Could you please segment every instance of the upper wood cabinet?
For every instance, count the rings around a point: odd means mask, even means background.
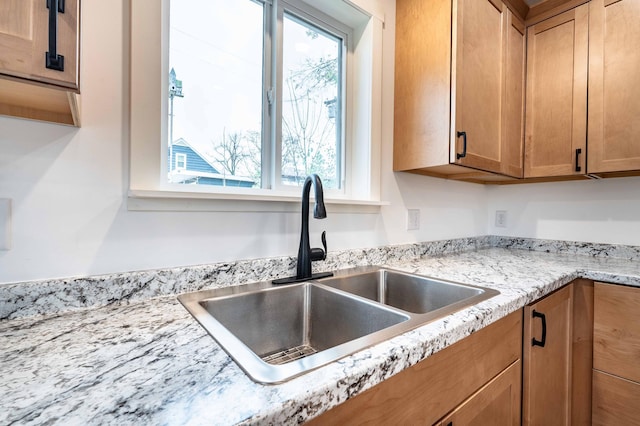
[[[637,118],[640,114],[640,80],[636,77],[640,71],[640,29],[636,24],[640,17],[640,2],[633,0],[593,0],[586,4],[528,27],[527,54],[527,96],[525,128],[525,177],[550,177],[634,171],[640,170],[640,128],[637,124]]]
[[[79,91],[79,0],[0,0],[0,114],[71,124],[78,124],[76,95]],[[49,3],[58,4],[58,8],[48,8]]]
[[[588,173],[596,173],[635,170],[640,170],[640,91],[640,25],[640,3],[636,0],[591,0],[589,7],[589,58]]]
[[[576,8],[531,26],[527,28],[527,94],[525,128],[525,177],[539,177],[581,175],[586,173],[586,143],[588,28],[588,5],[583,5]]]
[[[396,4],[395,118],[394,135],[394,170],[445,176],[463,175],[479,170],[517,177],[522,177],[523,96],[524,66],[524,26],[500,0],[438,0],[434,1],[412,0],[398,0]]]

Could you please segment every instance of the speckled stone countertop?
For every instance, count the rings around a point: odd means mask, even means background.
[[[497,289],[500,295],[325,366],[281,385],[263,385],[252,382],[176,300],[175,294],[59,313],[49,313],[0,321],[0,369],[0,424],[255,424],[297,424],[316,416],[470,334],[579,277],[640,287],[640,252],[634,248],[623,247],[624,258],[608,256],[610,248],[585,245],[578,250],[551,244],[535,245],[519,239],[485,240],[472,250],[438,255],[420,252],[418,256],[385,257],[386,265],[396,269]],[[9,296],[0,294],[2,303],[15,303]]]

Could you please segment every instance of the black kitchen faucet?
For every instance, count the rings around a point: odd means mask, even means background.
[[[314,218],[318,219],[322,219],[326,218],[326,210],[324,202],[322,183],[320,177],[316,174],[311,174],[305,180],[302,191],[302,218],[300,242],[299,246],[297,262],[297,272],[295,276],[274,280],[272,284],[284,284],[326,277],[333,275],[331,272],[312,274],[312,261],[325,260],[327,252],[326,233],[324,230],[321,239],[324,248],[311,248],[309,240],[309,197],[311,187],[313,183],[315,197],[314,214]]]

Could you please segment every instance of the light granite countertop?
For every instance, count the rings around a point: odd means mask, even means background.
[[[418,328],[279,385],[263,385],[252,382],[178,302],[175,294],[60,313],[52,313],[0,321],[0,369],[0,424],[168,424],[297,424],[316,416],[459,340],[579,277],[640,287],[640,262],[636,252],[627,259],[599,256],[589,247],[572,253],[567,250],[548,252],[517,249],[519,239],[486,248],[439,255],[426,254],[412,258],[387,258],[386,267],[497,289],[500,295]]]

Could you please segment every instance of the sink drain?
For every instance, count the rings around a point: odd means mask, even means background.
[[[274,365],[278,365],[283,364],[294,361],[300,359],[317,352],[313,347],[306,345],[303,345],[281,351],[262,357],[262,360],[270,364]]]

